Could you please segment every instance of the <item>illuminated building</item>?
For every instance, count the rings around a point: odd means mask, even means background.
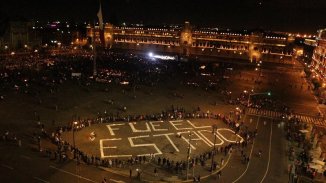
[[[191,26],[189,22],[186,22],[183,28],[174,26],[156,27],[134,26],[123,26],[119,27],[108,24],[105,25],[105,45],[108,47],[123,49],[127,49],[135,51],[145,51],[162,52],[190,56],[209,56],[250,60],[254,62],[261,61],[267,61],[292,64],[292,56],[293,46],[289,43],[293,42],[293,37],[291,37],[286,34],[258,31],[242,31],[234,32],[227,30],[223,31],[215,28],[207,29],[196,29]],[[95,34],[95,42],[100,43],[100,36],[98,26],[94,27],[87,25],[87,35],[90,41]]]
[[[303,49],[303,57],[302,57],[305,64],[310,65],[312,62],[313,53],[317,43],[315,39],[311,39],[309,38],[304,40]]]
[[[104,42],[106,43],[101,43],[100,35],[99,26],[95,26],[95,29],[89,25],[88,24],[86,28],[87,30],[87,37],[89,38],[89,42],[91,42],[93,40],[99,44],[103,45],[108,48],[111,48],[113,44],[113,35],[114,37],[113,30],[114,28],[112,24],[106,23],[104,25]],[[95,39],[94,37],[95,35]]]
[[[313,53],[312,62],[312,68],[315,72],[315,75],[317,79],[322,81],[324,84],[326,80],[326,69],[325,71],[326,63],[326,29],[324,29],[318,31],[318,35],[316,39],[316,46]]]

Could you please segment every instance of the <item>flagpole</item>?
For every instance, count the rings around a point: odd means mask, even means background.
[[[93,78],[96,79],[97,73],[96,61],[97,57],[96,46],[96,39],[95,35],[96,36],[95,32],[96,30],[96,25],[94,20],[93,38],[93,42],[92,40],[93,47],[92,45],[93,49]]]
[[[100,42],[102,47],[105,47],[104,30],[104,26],[105,27],[103,20],[103,15],[101,3],[101,0],[99,0],[99,9],[97,14],[99,25],[99,34]]]

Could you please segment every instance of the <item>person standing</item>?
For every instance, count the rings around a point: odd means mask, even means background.
[[[141,180],[141,171],[140,173],[141,170],[140,169],[136,169],[137,173],[137,179],[140,180]]]
[[[289,182],[292,183],[294,182],[294,178],[296,173],[296,168],[294,163],[293,162],[290,166],[289,177]]]
[[[216,178],[216,180],[219,180],[221,177],[222,174],[221,171],[222,170],[218,171]]]
[[[155,166],[154,173],[155,177],[157,177],[158,176],[158,172],[156,167]]]

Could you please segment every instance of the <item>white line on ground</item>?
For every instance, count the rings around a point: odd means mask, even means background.
[[[37,177],[32,177],[35,179],[42,182],[46,183],[50,183],[50,182]]]
[[[1,164],[1,166],[11,170],[15,169],[14,168],[4,164]]]
[[[278,117],[270,117],[262,115],[253,114],[249,114],[247,115],[253,116],[267,118],[274,119],[278,119]]]
[[[271,122],[271,130],[270,135],[269,150],[269,156],[268,160],[267,167],[266,171],[261,181],[259,182],[262,183],[263,182],[266,177],[266,176],[268,172],[270,163],[271,151],[272,136],[272,126],[273,126]]]
[[[126,183],[124,181],[120,181],[113,179],[111,179],[109,180],[117,183]]]
[[[84,177],[79,175],[77,175],[73,173],[63,170],[53,166],[49,166],[49,167],[64,173],[69,174],[73,176],[77,177],[90,182],[97,183],[99,183],[95,181]]]
[[[19,157],[29,160],[33,159],[30,157],[25,155],[22,155]]]
[[[167,133],[169,134],[164,134],[152,135],[155,136],[165,136],[167,139],[177,152],[179,152],[179,150],[175,144],[174,143],[169,136],[170,135],[174,135],[174,133]]]
[[[235,180],[231,183],[234,183],[238,181],[244,176],[248,169],[251,161],[251,158],[255,142],[255,141],[254,139],[252,146],[249,157],[249,161],[244,172]],[[258,125],[260,118],[260,116],[258,116],[257,124],[256,125],[256,129],[258,129]]]

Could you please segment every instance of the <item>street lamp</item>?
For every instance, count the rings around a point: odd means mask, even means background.
[[[77,175],[79,174],[78,171],[79,158],[76,156],[76,152],[75,139],[75,132],[76,126],[78,123],[78,121],[74,121],[72,124],[73,137],[73,141],[74,155],[74,159],[77,158],[76,165],[76,173]],[[77,181],[78,183],[79,181],[79,176],[77,176]]]
[[[191,141],[192,131],[189,131],[188,146],[187,161],[186,177],[186,180],[188,180],[189,166],[189,162],[191,151]]]
[[[214,161],[214,157],[216,150],[216,138],[217,126],[215,123],[212,127],[212,132],[214,136],[214,144],[212,154],[211,158],[212,156],[211,163],[211,172],[213,172],[214,166],[213,168]]]
[[[75,128],[78,123],[77,121],[74,121],[72,125],[73,139],[74,154],[74,158],[76,158],[76,153],[75,138]]]

